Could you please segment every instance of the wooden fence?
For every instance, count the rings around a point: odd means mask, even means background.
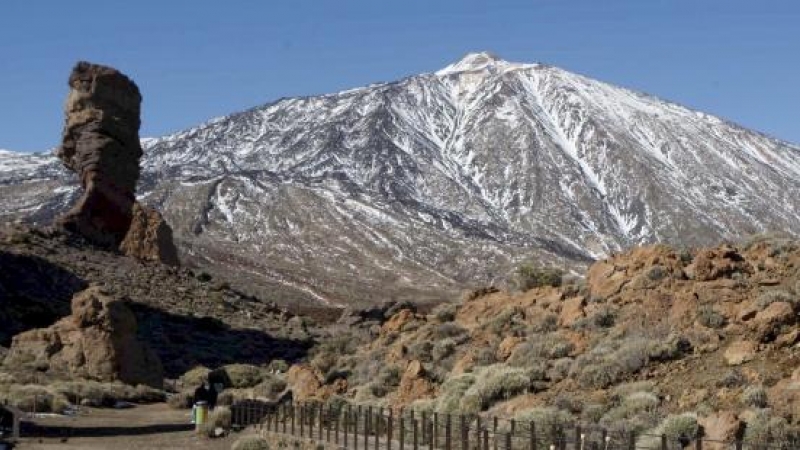
[[[700,435],[673,438],[591,426],[522,422],[494,417],[484,418],[474,415],[469,416],[405,411],[398,413],[392,410],[376,407],[347,405],[339,407],[317,403],[292,403],[276,404],[254,401],[236,403],[232,408],[233,424],[240,427],[255,426],[265,433],[278,434],[308,439],[345,449],[362,450],[641,450],[673,450],[677,449],[710,450],[787,450],[800,449],[800,443],[771,441],[759,442],[745,441],[741,437],[731,442],[712,441]]]

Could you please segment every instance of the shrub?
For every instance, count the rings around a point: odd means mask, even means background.
[[[253,435],[255,436],[245,436],[241,437],[235,441],[230,450],[270,450],[270,447],[268,441],[262,437]]]
[[[759,308],[763,309],[775,302],[786,302],[795,306],[798,302],[797,298],[785,290],[773,289],[761,293],[758,298],[757,305]]]
[[[547,372],[547,378],[556,383],[566,379],[569,375],[570,368],[574,361],[570,358],[560,358],[562,359],[555,360],[550,367]]]
[[[558,328],[558,317],[552,313],[548,313],[539,318],[529,327],[529,332],[536,333],[547,333],[556,331]]]
[[[476,381],[464,394],[461,404],[462,409],[466,414],[481,412],[499,400],[507,399],[528,389],[532,381],[524,369],[514,368],[501,364],[481,368],[477,374]]]
[[[451,378],[445,381],[440,388],[439,394],[436,400],[436,404],[435,408],[437,412],[449,414],[458,413],[461,400],[466,392],[476,382],[476,377],[472,374],[463,374]]]
[[[269,362],[266,368],[268,372],[272,372],[283,373],[287,372],[290,366],[285,360],[281,359],[274,359]]]
[[[433,313],[439,322],[450,322],[454,320],[457,312],[457,306],[453,304],[447,303],[440,305],[434,309]]]
[[[482,347],[474,354],[472,359],[474,366],[478,367],[491,365],[497,363],[496,352],[494,349],[487,347]]]
[[[266,376],[260,383],[253,388],[253,393],[257,396],[273,399],[277,395],[283,392],[287,388],[287,383],[281,378],[274,376]]]
[[[492,334],[501,335],[510,332],[514,334],[522,334],[525,330],[527,326],[525,322],[525,312],[521,308],[514,306],[510,307],[507,307],[498,314],[484,325]]]
[[[709,305],[703,305],[698,309],[697,320],[700,324],[708,328],[718,329],[724,327],[726,324],[726,318],[715,310]]]
[[[455,323],[451,322],[446,322],[433,327],[433,337],[436,339],[441,339],[457,337],[466,333],[465,329]]]
[[[438,362],[450,356],[454,353],[456,346],[455,340],[448,338],[437,342],[433,347],[431,354],[433,361]]]
[[[264,370],[257,366],[246,364],[233,364],[224,366],[220,369],[213,371],[208,377],[213,378],[220,372],[224,374],[223,379],[229,381],[229,385],[225,387],[242,388],[250,388],[259,384],[265,378]]]
[[[408,348],[408,353],[411,358],[419,360],[423,362],[432,362],[432,353],[434,345],[429,340],[424,340],[411,344]]]
[[[531,337],[526,341],[517,346],[509,358],[508,363],[514,366],[524,366],[530,361],[543,358],[550,359],[556,359],[568,356],[574,349],[574,345],[559,335],[551,333],[547,335]]]
[[[184,388],[190,388],[194,389],[200,385],[206,380],[207,380],[208,376],[211,371],[209,368],[202,366],[198,366],[191,369],[179,378],[180,382]]]
[[[210,437],[217,437],[217,429],[221,429],[223,434],[227,432],[230,429],[232,416],[231,411],[228,407],[223,406],[219,406],[210,412],[207,421],[201,425],[201,431],[203,435]]]
[[[530,423],[533,422],[538,430],[548,430],[553,425],[564,425],[573,421],[572,416],[566,411],[551,407],[537,407],[521,411],[515,414],[514,418],[518,425],[523,430],[528,431],[530,427]]]
[[[44,387],[36,385],[11,385],[9,390],[5,395],[5,399],[11,405],[25,412],[51,413],[62,413],[69,405],[68,400],[61,394],[52,392]]]
[[[724,376],[717,382],[717,386],[721,387],[734,388],[743,385],[747,381],[746,377],[742,374],[740,370],[734,368],[726,372]]]
[[[514,284],[516,288],[522,291],[526,291],[534,288],[548,286],[556,287],[561,286],[563,278],[563,273],[561,270],[549,268],[538,268],[530,264],[523,264],[516,269],[514,276]]]
[[[741,396],[741,401],[746,405],[751,407],[760,408],[765,408],[768,403],[768,398],[767,393],[764,387],[759,385],[760,386],[753,386],[746,388],[743,392]]]
[[[184,391],[168,396],[167,403],[171,408],[176,409],[188,409],[192,407],[194,398],[192,392]]]
[[[697,432],[699,427],[696,415],[688,413],[677,415],[669,415],[660,424],[657,435],[666,435],[669,440],[674,441],[683,436],[691,438],[697,435]]]
[[[607,308],[603,308],[590,317],[591,322],[595,327],[602,328],[609,328],[614,326],[616,318],[614,312]]]
[[[755,444],[754,447],[762,446],[766,443],[771,441],[775,444],[780,443],[784,443],[792,439],[800,438],[800,430],[792,430],[785,419],[781,417],[771,415],[769,410],[760,409],[756,411],[752,419],[748,420],[745,430],[745,442]],[[786,448],[795,448],[787,446]],[[778,446],[774,448],[782,448]]]

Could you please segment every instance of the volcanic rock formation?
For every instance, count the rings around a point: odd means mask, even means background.
[[[143,154],[139,138],[141,94],[133,81],[115,69],[80,61],[72,71],[69,80],[70,91],[65,106],[66,119],[61,146],[56,153],[66,167],[78,173],[84,193],[71,210],[57,221],[65,228],[82,235],[95,244],[110,247],[119,247],[126,254],[146,260],[155,260],[174,265],[178,263],[177,254],[171,238],[171,230],[158,212],[138,204],[135,199],[135,191],[140,172],[139,160]]]
[[[115,69],[80,61],[72,71],[69,80],[70,91],[65,106],[66,120],[61,145],[56,154],[68,168],[78,173],[84,192],[83,196],[59,222],[68,229],[78,232],[97,244],[115,246],[122,242],[131,223],[136,183],[139,176],[139,162],[142,152],[138,137],[141,97],[137,86],[128,78]]]
[[[36,367],[77,377],[106,381],[121,381],[131,384],[144,384],[160,388],[163,382],[163,370],[160,360],[150,349],[136,338],[137,322],[133,312],[121,301],[108,295],[99,287],[93,286],[75,295],[72,300],[72,313],[48,328],[30,330],[14,337],[5,364],[21,365],[33,363]]]

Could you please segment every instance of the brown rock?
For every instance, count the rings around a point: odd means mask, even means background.
[[[752,360],[754,358],[757,351],[757,343],[752,341],[738,341],[729,345],[723,355],[725,360],[728,365],[739,365]]]
[[[579,320],[585,316],[584,309],[585,301],[583,297],[574,297],[569,299],[564,300],[562,309],[559,318],[559,325],[563,327],[569,327],[575,324]]]
[[[95,244],[111,248],[119,248],[126,254],[143,259],[177,265],[178,261],[170,228],[157,212],[138,204],[135,200],[135,191],[140,172],[139,162],[142,152],[139,138],[141,94],[135,83],[114,68],[79,61],[69,77],[70,90],[65,107],[66,116],[61,145],[56,153],[65,166],[78,174],[84,191],[83,195],[69,211],[56,222],[64,228],[81,235]]]
[[[314,369],[309,366],[300,364],[290,367],[286,375],[286,380],[293,394],[294,401],[303,401],[316,398],[320,393],[323,384],[321,378]]]
[[[400,332],[406,324],[418,318],[416,314],[411,309],[402,309],[392,316],[382,325],[381,334],[384,335],[394,332]]]
[[[123,302],[108,296],[99,287],[94,286],[75,295],[72,300],[72,314],[48,328],[30,330],[14,337],[6,364],[23,364],[32,362],[38,367],[46,367],[49,371],[66,373],[72,376],[105,381],[120,381],[131,384],[144,384],[160,388],[163,383],[163,371],[160,360],[151,350],[136,338],[137,325],[135,316]]]
[[[435,388],[433,384],[425,378],[426,373],[421,361],[415,360],[409,363],[402,377],[393,402],[395,407],[402,407],[420,399],[431,398],[435,392]]]
[[[178,255],[172,239],[172,230],[157,210],[142,205],[136,201],[133,206],[133,215],[130,227],[123,241],[120,245],[120,250],[125,254],[141,260],[159,262],[175,266],[179,265]]]
[[[763,310],[756,314],[755,318],[750,322],[750,326],[754,329],[759,340],[763,340],[769,337],[779,334],[781,326],[793,324],[797,321],[797,317],[791,305],[787,302],[775,302],[770,304]]]
[[[691,265],[687,268],[687,272],[697,281],[708,281],[715,280],[719,278],[726,278],[737,272],[746,273],[752,273],[752,269],[742,256],[735,248],[726,245],[717,248],[703,249],[698,252]]]
[[[708,442],[702,447],[714,450],[723,450],[730,447],[730,443],[734,443],[744,430],[744,422],[737,417],[737,415],[729,411],[717,412],[705,417],[698,418],[698,424],[703,428],[704,437]]]
[[[96,244],[113,247],[121,243],[130,226],[136,183],[139,176],[139,159],[142,154],[139,138],[141,96],[137,86],[126,76],[112,68],[80,61],[72,71],[69,80],[70,91],[65,106],[66,118],[61,145],[56,154],[64,162],[65,166],[78,173],[85,193],[68,213],[59,219],[59,223],[66,228],[82,235]]]
[[[510,357],[514,350],[523,340],[522,338],[515,336],[506,336],[500,343],[497,350],[496,354],[496,358],[500,361],[505,361]]]

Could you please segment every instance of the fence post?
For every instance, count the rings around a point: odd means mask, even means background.
[[[537,448],[536,433],[535,422],[531,421],[529,424],[530,444],[530,449],[528,450],[536,450]]]
[[[387,450],[391,450],[392,446],[393,432],[393,409],[389,408],[388,413],[389,413],[387,421]]]
[[[484,450],[488,450],[489,448],[489,432],[488,427],[487,427],[483,429],[483,448]]]
[[[373,433],[374,431],[374,446],[375,450],[379,450],[380,438],[380,425],[382,418],[382,407],[376,414],[374,418]]]
[[[628,433],[628,450],[635,450],[636,444],[636,438],[635,433],[632,431]]]
[[[704,435],[702,427],[698,427],[695,438],[695,446],[696,450],[702,450],[703,446],[703,439]]]
[[[400,450],[404,450],[405,436],[406,429],[405,428],[405,421],[402,410],[400,413],[399,424],[400,428],[399,441]]]
[[[352,434],[354,446],[354,450],[358,450],[358,426],[360,419],[360,415],[361,407],[360,404],[355,412],[355,417],[353,421],[353,427]]]
[[[365,410],[363,435],[364,450],[369,450],[369,437],[371,417],[372,407],[370,406]]]
[[[326,442],[330,442],[330,411],[331,409],[329,405],[328,411],[328,415],[325,417],[324,410],[324,405],[320,403],[319,414],[319,439],[322,440],[323,428],[325,426],[326,434]]]
[[[439,437],[438,412],[434,412],[433,415],[433,448],[435,449],[439,444]]]
[[[460,416],[461,439],[461,449],[463,450],[467,450],[468,448],[468,435],[465,421],[465,417],[462,413]]]
[[[350,405],[347,405],[347,409],[345,409],[344,414],[344,447],[347,448],[347,433],[350,428],[349,422],[350,416]]]
[[[558,428],[558,434],[560,445],[559,449],[563,450],[566,450],[567,446],[567,442],[566,436],[563,425],[559,425]]]
[[[445,430],[445,450],[451,450],[452,446],[452,426],[451,415],[447,413],[446,417]]]
[[[668,445],[667,438],[666,434],[661,434],[661,450],[666,450],[668,449]]]
[[[583,434],[580,425],[576,425],[575,432],[575,448],[578,449],[583,450]]]
[[[511,450],[512,439],[512,435],[509,431],[509,433],[506,433],[506,444],[505,446],[506,450]]]
[[[498,446],[499,446],[497,438],[498,423],[498,419],[495,415],[495,417],[493,417],[493,433],[492,431],[493,439],[493,445],[495,450],[498,450]]]
[[[297,416],[296,406],[293,402],[291,405],[291,435],[294,436],[297,434],[295,432],[296,428],[295,424],[296,422],[296,414]]]
[[[413,421],[413,450],[419,450],[418,443],[418,422],[416,419],[412,419]],[[412,414],[413,416],[413,411]]]

